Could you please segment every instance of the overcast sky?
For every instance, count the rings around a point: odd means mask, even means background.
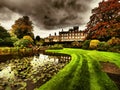
[[[14,23],[14,21],[21,17],[25,15],[29,16],[33,23],[34,28],[34,32],[35,36],[38,35],[39,35],[42,37],[47,37],[50,33],[54,34],[56,31],[57,33],[63,28],[65,29],[63,30],[68,30],[68,28],[69,28],[76,25],[80,26],[80,29],[84,29],[86,24],[89,20],[89,18],[91,14],[91,10],[95,7],[97,7],[99,2],[103,0],[0,0],[0,24],[4,27],[9,30]]]

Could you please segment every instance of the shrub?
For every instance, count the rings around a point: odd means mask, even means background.
[[[108,51],[116,52],[120,52],[120,38],[118,38],[112,37],[111,39],[107,41],[107,43],[109,46],[109,50]]]
[[[98,44],[100,41],[98,40],[91,40],[90,43],[89,48],[92,49],[96,49]]]
[[[111,46],[113,46],[120,45],[120,39],[118,38],[112,37],[111,39],[106,42]]]
[[[71,43],[71,46],[77,48],[82,46],[81,43],[77,42],[79,41],[75,41]]]
[[[108,43],[104,42],[99,42],[97,48],[97,50],[103,51],[107,51],[109,48],[109,47]]]
[[[62,47],[67,48],[71,48],[71,44],[70,43],[66,43],[62,45],[64,46]]]
[[[35,42],[37,46],[42,46],[44,44],[44,40],[42,39],[38,40],[40,41],[35,40],[37,41]]]
[[[13,43],[14,43],[19,40],[17,37],[11,37],[12,44]]]
[[[110,47],[108,51],[115,52],[120,52],[120,46],[119,45],[115,45],[117,46]]]
[[[26,39],[32,42],[35,41],[31,38],[32,37],[27,35],[22,38],[25,39]]]
[[[63,49],[63,45],[61,44],[57,44],[50,46],[49,49]]]
[[[1,48],[1,54],[5,55],[6,54],[10,54],[10,48],[8,47],[3,47],[5,48]]]
[[[90,40],[85,40],[82,45],[82,48],[85,49],[89,49]]]
[[[18,54],[19,48],[20,47],[13,47],[12,49],[11,47],[10,53],[13,54]]]
[[[29,46],[33,45],[33,43],[26,39],[21,39],[17,41],[14,43],[15,48],[16,47],[22,47],[20,48],[27,47],[31,47]]]

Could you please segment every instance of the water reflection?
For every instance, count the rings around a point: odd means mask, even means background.
[[[55,56],[49,56],[51,55],[47,56],[49,55],[39,54],[38,56],[34,56],[33,60],[31,61],[31,65],[34,67],[42,66],[49,63],[57,64],[60,63],[65,63],[70,61],[71,59],[71,57],[67,55],[62,56],[64,55],[57,56],[53,55]]]
[[[10,89],[13,90],[19,90],[21,88],[22,88],[21,90],[35,90],[33,89],[40,86],[47,81],[61,69],[71,60],[71,57],[67,55],[51,55],[53,54],[49,55],[40,54],[37,56],[31,57],[27,57],[20,59],[12,59],[8,61],[0,63],[0,90],[4,90],[8,87],[12,88]]]
[[[0,78],[3,78],[4,80],[7,79],[5,80],[12,79],[14,78],[14,71],[11,70],[11,65],[6,67],[1,71],[0,72]]]

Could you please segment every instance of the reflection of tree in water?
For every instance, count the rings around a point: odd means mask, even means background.
[[[5,88],[9,86],[10,87],[15,90],[17,90],[21,88],[21,89],[25,89],[30,90],[40,86],[47,81],[53,76],[61,69],[70,61],[70,56],[51,56],[40,54],[39,56],[31,57],[27,57],[20,59],[14,59],[1,63],[0,64],[1,71],[0,72],[0,76],[1,76],[0,78],[2,82],[0,82],[0,89],[3,90],[1,89],[5,90]],[[4,70],[6,70],[8,74],[7,74],[8,76],[6,77],[11,77],[12,74],[13,76],[13,78],[3,79],[2,76],[6,76],[2,73]],[[31,63],[34,59],[35,66],[34,67]],[[8,70],[7,68],[8,64],[10,68]],[[43,62],[41,66],[41,61],[43,61]],[[66,61],[66,62],[64,61],[65,59]],[[68,57],[69,59],[66,58]],[[36,57],[36,61],[35,59]],[[63,61],[65,62],[62,62]]]

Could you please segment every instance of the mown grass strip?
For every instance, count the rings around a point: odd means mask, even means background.
[[[110,62],[116,64],[120,69],[120,54],[119,53],[107,52],[106,52],[92,51],[87,54],[87,55],[92,57],[93,59],[94,57],[94,60],[105,62]]]
[[[108,60],[105,60],[115,64],[120,68],[120,54],[118,53],[108,52],[104,53],[106,52],[100,52],[100,55],[104,57],[104,58]]]
[[[114,82],[109,78],[107,74],[101,71],[101,67],[98,61],[91,58],[90,64],[93,64],[91,65],[93,70],[94,70],[94,74],[96,77],[96,79],[99,86],[100,84],[100,90],[118,90],[118,89]],[[94,76],[94,78],[95,78],[95,77]],[[96,89],[95,88],[95,90],[96,90]],[[97,88],[97,90],[98,90],[98,89]]]
[[[74,73],[79,63],[79,61],[78,57],[74,54],[72,54],[72,59],[70,63],[66,66],[64,67],[66,68],[64,68],[55,76],[49,81],[45,84],[38,89],[40,90],[67,90],[67,89],[69,86],[73,77],[74,77]]]
[[[41,90],[108,90],[118,90],[118,89],[114,82],[108,77],[106,73],[102,72],[101,69],[99,62],[100,61],[102,61],[107,62],[107,61],[116,63],[119,67],[120,65],[120,61],[118,59],[120,58],[120,54],[116,53],[105,52],[101,52],[93,50],[91,51],[89,50],[73,49],[66,48],[62,50],[50,50],[50,52],[61,53],[72,55],[72,59],[70,63],[66,66],[55,76],[49,81],[38,89]],[[82,56],[82,58],[80,59],[78,58]]]
[[[74,82],[72,86],[71,85],[72,88],[68,90],[90,90],[90,74],[88,70],[88,61],[86,60],[82,60],[82,64],[81,68],[78,68],[77,72],[75,73],[77,73],[75,77],[76,81],[75,79]]]
[[[89,79],[90,85],[90,90],[102,90],[101,87],[98,82],[98,78],[96,74],[96,73],[93,68],[93,64],[90,62],[92,61],[91,58],[90,59],[88,55],[83,56],[87,58],[86,59],[88,62],[89,71],[90,75],[90,81]]]

